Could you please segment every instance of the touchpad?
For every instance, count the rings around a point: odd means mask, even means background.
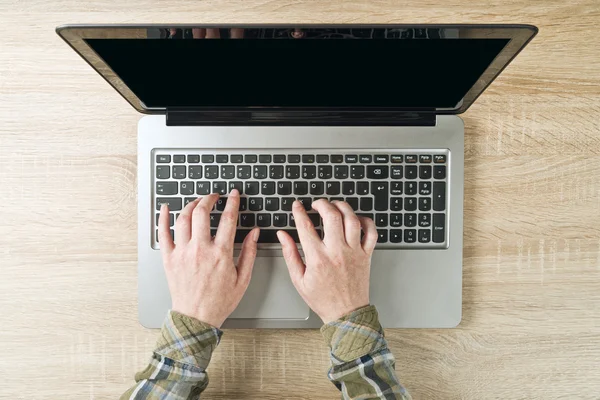
[[[309,308],[299,295],[292,283],[283,257],[258,257],[255,262],[250,285],[239,305],[229,318],[278,319],[305,319],[309,317]]]

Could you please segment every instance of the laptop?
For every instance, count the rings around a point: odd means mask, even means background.
[[[146,115],[138,123],[138,312],[141,325],[158,329],[171,305],[157,238],[157,216],[162,203],[169,204],[171,226],[187,203],[210,193],[222,194],[210,217],[214,234],[230,189],[237,188],[242,195],[236,240],[236,254],[245,235],[255,226],[261,227],[259,251],[249,288],[237,309],[225,323],[223,328],[318,328],[322,323],[298,295],[289,277],[275,233],[282,228],[297,238],[291,207],[293,199],[302,201],[319,233],[322,222],[310,205],[319,198],[346,200],[357,213],[374,219],[380,237],[372,261],[370,291],[372,303],[377,306],[383,326],[390,328],[450,328],[460,324],[462,312],[464,126],[460,116],[536,34],[537,28],[527,25],[70,25],[57,28],[57,33],[136,110]]]

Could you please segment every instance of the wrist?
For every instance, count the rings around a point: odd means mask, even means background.
[[[217,328],[221,328],[226,318],[220,318],[216,316],[207,313],[196,311],[187,310],[184,308],[177,307],[176,305],[173,305],[172,310],[176,312],[185,316],[190,317],[203,323],[211,326]]]
[[[369,306],[370,303],[367,301],[363,303],[358,303],[361,305],[350,305],[338,308],[330,313],[325,313],[319,316],[325,325],[339,319],[341,319],[350,314],[356,311],[365,307]]]

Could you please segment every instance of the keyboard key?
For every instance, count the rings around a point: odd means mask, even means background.
[[[245,155],[244,158],[245,163],[256,163],[257,161],[257,155]]]
[[[265,210],[268,211],[278,211],[279,209],[279,198],[273,197],[267,197],[269,198],[265,198]]]
[[[400,229],[394,229],[390,230],[390,242],[393,243],[401,243],[402,241],[402,230]]]
[[[170,163],[171,161],[171,156],[169,155],[157,155],[156,158],[156,162],[159,163]]]
[[[300,163],[301,158],[300,155],[289,155],[287,156],[288,160],[288,163]]]
[[[244,166],[238,166],[237,169],[237,178],[239,179],[246,180],[251,178],[251,167],[246,165],[242,165]]]
[[[269,181],[265,181],[261,182],[261,194],[264,195],[274,195],[275,193],[275,182]]]
[[[390,226],[394,227],[398,227],[402,226],[402,214],[400,213],[392,213],[390,216]]]
[[[367,178],[370,179],[386,179],[388,178],[389,170],[388,166],[382,166],[384,165],[380,166],[367,166]]]
[[[313,155],[305,154],[303,155],[302,156],[302,163],[314,163],[315,161],[315,156]]]
[[[346,200],[347,203],[351,206],[354,211],[358,211],[359,209],[359,198],[355,197],[347,197]]]
[[[446,177],[446,167],[444,166],[435,166],[434,169],[434,178],[437,179],[445,179]]]
[[[205,181],[198,181],[200,182],[196,182],[196,194],[199,195],[206,195],[210,194],[210,183]]]
[[[342,183],[342,194],[347,195],[354,195],[355,193],[355,183],[350,181],[346,181]]]
[[[312,208],[312,202],[311,198],[307,197],[301,197],[297,200],[305,207],[303,208],[307,211],[310,211]]]
[[[242,227],[254,227],[255,225],[255,214],[247,213],[242,213],[240,216],[240,223]]]
[[[245,197],[241,197],[240,200],[239,206],[238,210],[241,211],[246,211],[247,209],[247,198]]]
[[[392,166],[391,169],[391,178],[394,179],[402,179],[403,175],[403,167],[401,166]]]
[[[183,195],[193,195],[194,193],[194,184],[195,183],[187,181],[189,182],[181,182],[180,185],[180,193]]]
[[[371,163],[372,161],[372,156],[370,155],[360,155],[359,157],[359,161],[362,163]]]
[[[163,204],[167,204],[169,208],[169,211],[178,211],[182,209],[182,199],[180,198],[156,197],[156,210],[160,211],[161,205]]]
[[[377,230],[378,234],[378,238],[377,243],[387,243],[388,239],[388,233],[387,229],[379,229]]]
[[[220,155],[216,155],[216,162],[219,163],[228,163],[229,159],[228,155],[224,154],[218,154]]]
[[[330,197],[329,200],[330,202],[337,201],[344,201],[344,198],[342,197]]]
[[[377,227],[387,227],[388,225],[388,214],[379,214],[379,213],[375,215],[375,223]]]
[[[420,155],[419,158],[420,163],[431,163],[432,161],[432,156],[430,155]]]
[[[214,155],[202,155],[201,158],[203,164],[209,163],[213,163],[214,161]]]
[[[286,169],[286,178],[289,179],[298,179],[300,176],[300,167],[298,166],[287,166]]]
[[[253,198],[249,198],[249,206],[248,206],[250,211],[262,211],[263,209],[263,198],[259,197],[251,197]]]
[[[405,171],[406,175],[406,179],[410,179],[412,180],[417,178],[417,166],[413,166],[406,166]]]
[[[163,195],[176,195],[178,192],[178,186],[177,182],[156,182],[156,194]]]
[[[277,236],[278,230],[272,229],[262,229],[260,233],[260,237],[259,238],[258,243],[279,243]],[[300,243],[297,230],[293,229],[286,229],[285,232],[289,234],[296,243]],[[317,234],[321,237],[322,231],[321,230],[317,230]]]
[[[294,182],[294,194],[297,195],[304,195],[308,194],[308,182],[304,181],[298,181]]]
[[[319,214],[314,213],[310,213],[308,214],[309,218],[315,227],[319,227],[321,224],[321,219]]]
[[[419,182],[419,194],[427,196],[431,194],[431,183],[429,182]]]
[[[231,165],[226,165],[228,166],[221,166],[221,179],[234,179],[235,177],[235,167]]]
[[[262,227],[270,227],[271,225],[271,214],[265,213],[259,213],[261,214],[257,214],[257,226]]]
[[[403,161],[403,155],[392,155],[391,158],[391,162],[394,163],[402,163]]]
[[[219,176],[219,167],[215,165],[213,166],[205,166],[205,178],[208,179],[217,179]]]
[[[390,210],[393,211],[402,211],[403,207],[402,197],[392,197],[390,203]]]
[[[259,155],[259,162],[262,163],[271,163],[272,157],[273,156],[269,155],[261,154],[263,155]]]
[[[418,207],[419,211],[429,211],[431,208],[431,202],[429,198],[427,197],[420,197],[419,199],[419,203]]]
[[[405,189],[405,194],[411,196],[416,195],[417,191],[417,183],[415,182],[405,182],[405,186],[404,191]]]
[[[433,214],[433,242],[436,243],[443,243],[445,240],[445,214]]]
[[[243,163],[243,155],[237,154],[239,155],[231,155],[230,159],[231,163],[237,163],[235,164],[242,163]]]
[[[186,197],[185,196],[184,201],[183,207],[187,206],[190,203],[196,200],[198,198],[194,197]]]
[[[414,229],[406,229],[404,232],[404,242],[407,243],[415,243],[416,241],[416,230]]]
[[[187,155],[188,163],[192,163],[196,164],[200,162],[200,156],[197,154],[193,155]]]
[[[244,186],[245,188],[245,194],[248,195],[255,195],[259,194],[259,182],[255,181],[247,181]]]
[[[331,155],[331,163],[342,163],[344,159],[342,155]]]
[[[273,162],[276,163],[285,163],[286,161],[286,155],[277,154],[273,156]]]
[[[391,185],[390,194],[395,195],[399,195],[403,194],[403,186],[402,182],[391,182]]]
[[[173,213],[169,213],[169,226],[173,226],[174,224],[174,215]],[[159,221],[160,213],[156,213],[156,224],[158,227]]]
[[[404,216],[404,225],[407,227],[415,227],[417,224],[417,220],[416,222],[417,217],[416,214],[412,213],[406,213]]]
[[[356,155],[345,155],[345,162],[348,163],[356,163],[358,160],[358,156]]]
[[[407,211],[415,211],[417,208],[417,199],[414,197],[405,197],[404,200],[404,209]]]
[[[430,238],[431,232],[429,229],[420,229],[418,232],[418,241],[421,243],[428,243],[430,242]]]
[[[212,193],[219,193],[217,194],[223,195],[227,194],[227,183],[223,181],[214,181],[212,184]]]
[[[228,184],[228,188],[230,193],[233,189],[237,189],[240,194],[243,194],[243,182],[239,181],[230,181]]]
[[[405,158],[405,162],[408,163],[416,163],[417,161],[417,156],[415,155],[406,155]]]
[[[274,165],[269,167],[269,175],[271,179],[280,180],[278,179],[283,179],[284,175],[284,166]]]
[[[433,182],[433,211],[444,211],[446,207],[446,182]]]
[[[316,166],[312,165],[303,165],[302,168],[302,178],[305,179],[315,179],[316,177]]]
[[[334,171],[334,178],[340,180],[347,179],[349,175],[349,170],[348,166],[344,165],[340,166],[335,166]]]
[[[374,161],[376,162],[374,163],[388,163],[389,161],[389,156],[387,155],[375,155]]]
[[[156,179],[169,179],[170,177],[170,168],[167,164],[167,166],[157,166],[156,169]]]
[[[273,226],[278,227],[283,227],[287,226],[287,214],[281,213],[276,213],[278,214],[273,214]]]
[[[320,181],[310,182],[310,194],[313,195],[323,195],[324,193],[324,183]]]
[[[434,155],[434,163],[438,164],[439,163],[446,163],[446,155]]]
[[[174,155],[173,158],[173,162],[176,163],[185,163],[186,157],[185,155]]]
[[[280,195],[290,195],[292,192],[292,186],[291,182],[283,181],[277,183],[277,194]]]
[[[419,168],[419,178],[422,179],[426,180],[427,179],[431,179],[432,170],[431,166],[427,165],[421,165]]]
[[[227,199],[227,197],[221,197],[217,200],[216,205],[216,209],[219,211],[224,211],[226,205]]]
[[[371,182],[371,192],[374,197],[375,207],[374,207],[376,211],[387,211],[389,206],[389,196],[388,192],[389,190],[389,186],[388,182]]]
[[[339,195],[340,193],[340,182],[335,181],[331,181],[326,183],[326,194],[329,195]],[[368,186],[368,182],[363,182],[367,183]]]
[[[203,175],[203,167],[201,166],[189,166],[188,170],[188,174],[190,179],[201,179]]]
[[[317,155],[316,158],[317,163],[328,163],[329,161],[329,155]]]
[[[431,225],[431,215],[429,214],[419,214],[418,221],[419,219],[418,225],[421,227],[430,227]]]
[[[357,182],[357,184],[356,193],[359,195],[368,195],[369,193],[369,182]]]
[[[256,165],[258,166],[254,166],[254,178],[262,180],[267,178],[267,166],[261,165]]]
[[[361,197],[360,200],[360,210],[363,211],[371,211],[373,208],[373,199],[370,197]]]
[[[360,165],[355,165],[357,166],[352,165],[350,169],[350,175],[352,179],[363,179],[365,175],[365,170],[364,166]]]
[[[319,166],[318,169],[318,175],[319,179],[331,179],[332,175],[332,166],[327,166],[329,165],[325,166]]]
[[[295,200],[295,198],[287,197],[285,197],[281,199],[281,210],[284,211],[292,211],[292,207],[293,203]]]

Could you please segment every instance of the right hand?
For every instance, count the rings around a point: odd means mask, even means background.
[[[323,241],[318,235],[302,204],[296,200],[293,205],[293,212],[300,241],[305,255],[306,263],[302,260],[293,238],[284,231],[279,231],[278,236],[293,284],[309,307],[326,323],[333,321],[361,307],[369,305],[369,284],[371,257],[377,242],[378,236],[373,220],[369,218],[356,216],[349,204],[341,201],[335,201],[331,203],[324,199],[313,202],[313,208],[322,216],[324,235]],[[364,233],[364,237],[361,242],[361,228]]]

